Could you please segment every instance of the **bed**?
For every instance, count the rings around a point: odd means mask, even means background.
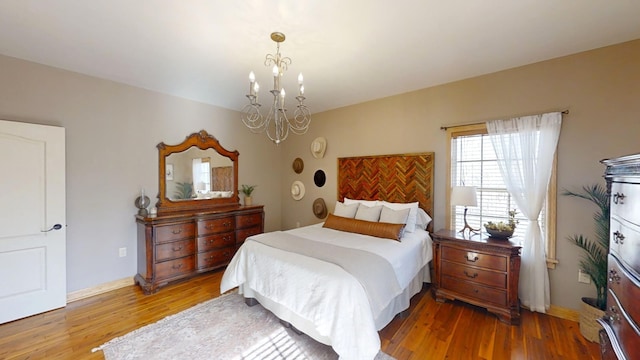
[[[380,350],[379,331],[399,313],[409,308],[410,298],[421,290],[424,282],[430,282],[429,262],[433,259],[430,235],[433,204],[431,194],[433,174],[433,153],[338,158],[338,197],[335,210],[323,223],[285,231],[278,231],[252,236],[242,245],[226,269],[221,282],[221,292],[236,288],[247,299],[254,299],[281,319],[320,342],[332,346],[341,359],[373,359]],[[369,220],[343,218],[345,209],[362,209],[365,213],[379,206],[389,214],[410,213],[397,235],[399,241],[352,229],[352,224],[367,225]],[[384,222],[371,226],[398,229]],[[414,207],[419,211],[415,218]]]

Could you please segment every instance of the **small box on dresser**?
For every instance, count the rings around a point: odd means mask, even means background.
[[[443,302],[447,299],[453,300],[457,299],[478,306],[486,308],[489,312],[496,314],[501,321],[510,324],[520,324],[520,311],[518,295],[518,284],[520,265],[520,251],[521,247],[516,241],[495,239],[479,234],[466,238],[456,231],[450,230],[440,230],[432,234],[435,276],[433,284],[434,295],[437,301]]]
[[[605,176],[610,197],[610,239],[608,259],[608,277],[607,304],[605,316],[597,321],[603,326],[600,336],[603,359],[636,359],[640,357],[640,154],[601,161],[606,165]]]

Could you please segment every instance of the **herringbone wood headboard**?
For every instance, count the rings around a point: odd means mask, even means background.
[[[434,152],[426,153],[369,156],[338,158],[338,200],[343,201],[345,197],[352,199],[375,200],[385,200],[391,202],[419,202],[419,206],[423,209],[433,218],[433,186]],[[429,226],[428,230],[432,231],[432,222]]]

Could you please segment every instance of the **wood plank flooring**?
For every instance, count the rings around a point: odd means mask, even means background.
[[[458,302],[436,303],[429,290],[424,290],[413,298],[409,316],[402,319],[396,319],[380,332],[383,350],[399,360],[414,359],[600,359],[599,346],[584,339],[580,334],[578,324],[574,322],[523,310],[521,326],[509,326],[498,321],[496,317],[482,309]],[[219,295],[219,287],[222,270],[162,288],[157,294],[145,296],[138,287],[132,286],[71,303],[67,307],[6,324],[0,325],[0,359],[103,359],[102,352],[91,353],[91,349],[111,339],[207,300]]]

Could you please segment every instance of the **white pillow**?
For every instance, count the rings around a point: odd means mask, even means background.
[[[418,202],[408,203],[391,203],[383,200],[382,204],[394,210],[400,210],[404,209],[409,208],[410,210],[405,228],[405,231],[409,232],[413,232],[416,227],[419,204]]]
[[[383,206],[381,212],[379,222],[389,223],[396,224],[406,224],[410,210],[409,208],[397,210],[394,210],[386,206]]]
[[[381,211],[383,206],[382,205],[374,206],[370,207],[363,204],[359,204],[358,209],[355,215],[355,219],[363,220],[368,221],[374,222],[378,222],[380,218]]]
[[[346,205],[338,201],[337,201],[335,206],[334,213],[332,213],[336,216],[339,216],[347,218],[354,218],[358,209],[359,204],[355,203],[354,204]]]
[[[424,230],[426,230],[427,226],[431,223],[432,219],[426,212],[426,211],[421,208],[418,208],[418,213],[416,225],[416,228],[420,228]]]
[[[344,200],[344,204],[347,205],[355,203],[359,204],[363,204],[369,207],[380,205],[381,205],[380,201],[376,200],[358,200],[350,199],[345,197]]]

